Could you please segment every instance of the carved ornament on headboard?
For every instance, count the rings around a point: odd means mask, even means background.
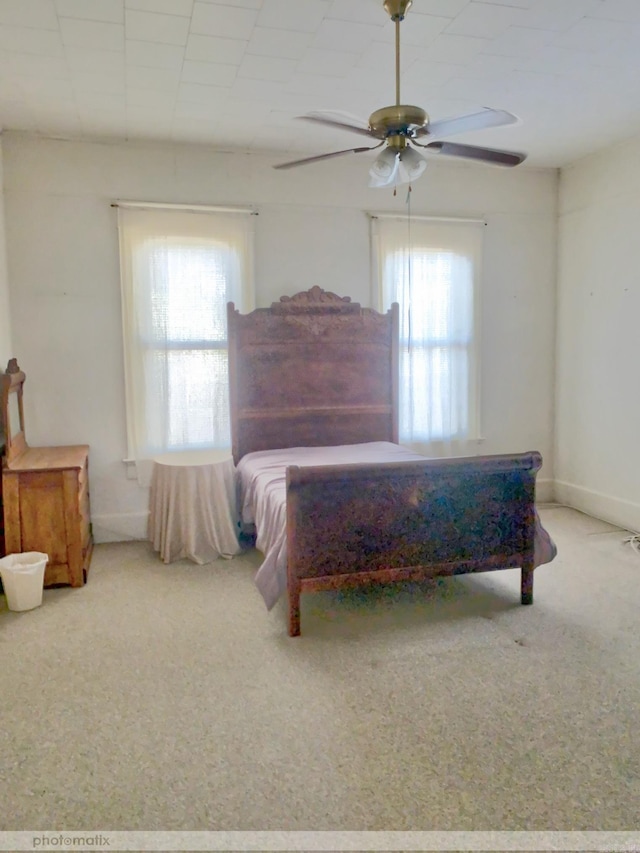
[[[321,311],[324,315],[328,312],[339,314],[353,314],[360,313],[361,307],[359,303],[352,303],[350,297],[341,297],[316,285],[307,290],[300,292],[292,296],[282,296],[279,302],[272,303],[271,310],[273,314],[312,314]]]

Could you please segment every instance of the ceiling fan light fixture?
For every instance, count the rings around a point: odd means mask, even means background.
[[[426,168],[427,162],[423,156],[413,148],[407,147],[400,152],[398,160],[398,174],[397,183],[408,183],[420,177]]]
[[[374,162],[369,172],[370,176],[369,188],[381,188],[397,184],[410,183],[420,177],[426,168],[427,162],[425,158],[414,149],[406,147],[399,150],[395,147],[389,146],[384,149]]]
[[[399,150],[386,146],[373,163],[369,171],[370,178],[369,187],[374,188],[379,188],[391,185],[396,181],[399,165]]]

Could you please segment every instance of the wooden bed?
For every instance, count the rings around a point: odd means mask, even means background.
[[[543,460],[537,452],[520,454],[420,460],[415,462],[288,467],[286,481],[286,538],[289,635],[300,634],[300,593],[371,583],[521,567],[521,603],[532,604],[537,516],[535,509],[535,478]],[[316,287],[243,316],[229,303],[228,316],[232,449],[236,464],[248,453],[282,448],[336,446],[381,441],[398,443],[398,307],[383,315]]]

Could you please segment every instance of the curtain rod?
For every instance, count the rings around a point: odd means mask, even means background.
[[[258,215],[258,211],[251,208],[243,208],[227,206],[212,206],[193,204],[163,203],[128,201],[121,201],[119,200],[111,203],[111,207],[134,208],[145,208],[193,211],[210,212],[244,213],[252,215]]]
[[[487,225],[486,219],[480,218],[451,217],[441,216],[419,215],[411,213],[410,215],[412,220],[418,220],[440,222],[445,222],[467,224],[480,224]],[[395,219],[406,220],[407,214],[402,212],[394,213],[380,213],[368,212],[367,215],[372,219]]]

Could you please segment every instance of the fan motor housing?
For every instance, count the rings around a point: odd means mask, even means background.
[[[383,5],[384,8],[393,21],[399,20],[403,20],[405,13],[412,4],[412,0],[384,0]]]
[[[369,119],[369,128],[377,135],[382,138],[392,135],[402,135],[410,137],[414,136],[416,131],[426,126],[429,120],[428,114],[421,108],[411,105],[394,105],[381,108],[372,113]]]

